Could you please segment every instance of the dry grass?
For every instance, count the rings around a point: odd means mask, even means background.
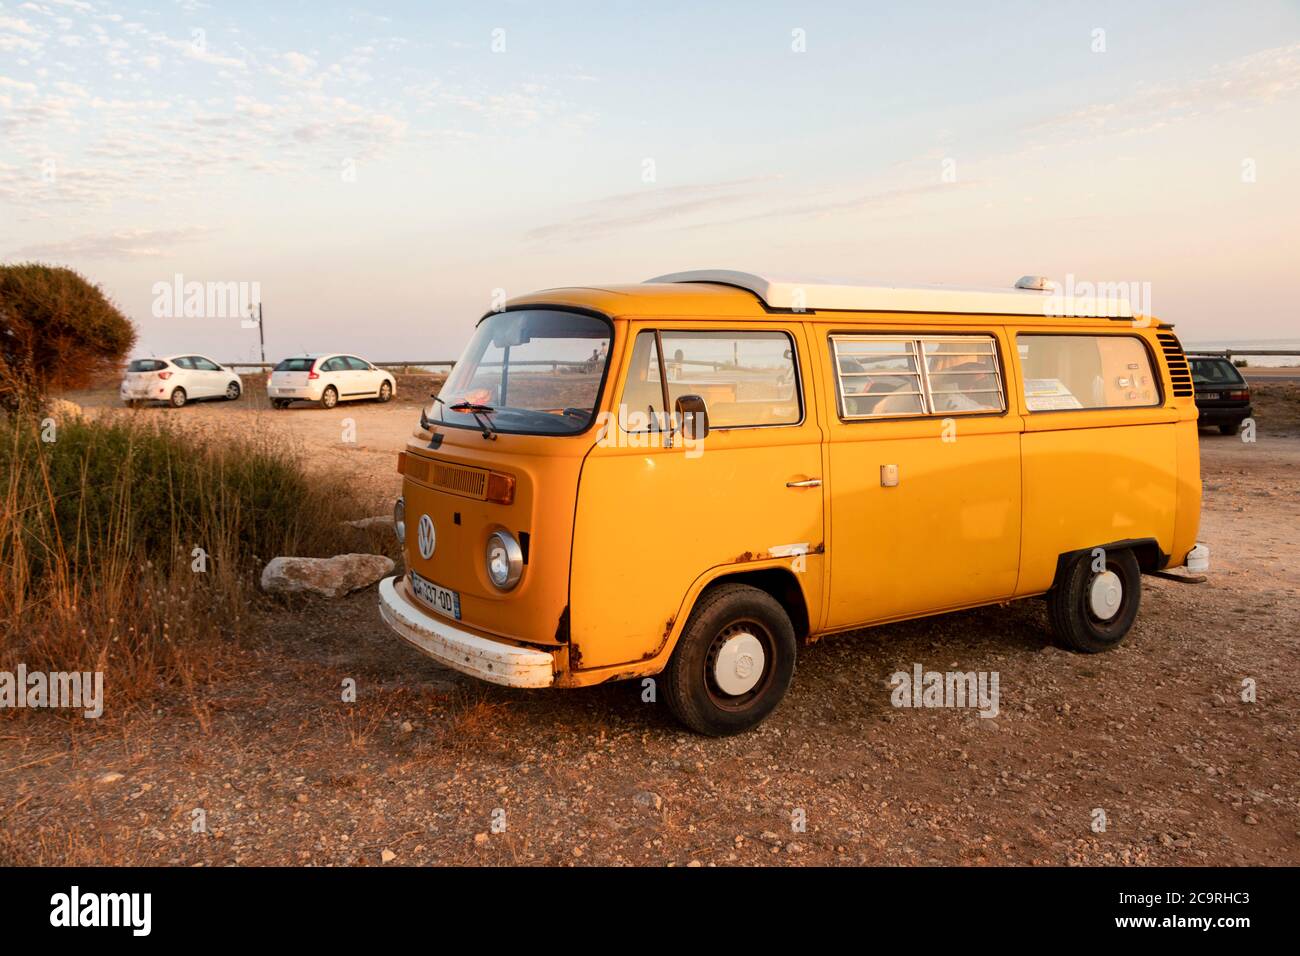
[[[1254,414],[1262,434],[1293,434],[1300,430],[1300,386],[1293,382],[1271,382],[1266,379],[1255,379],[1250,381]]]
[[[166,427],[127,416],[51,421],[22,415],[0,422],[0,669],[12,671],[19,661],[32,670],[105,672],[105,696],[116,710],[151,697],[161,687],[175,687],[185,692],[202,727],[209,718],[196,690],[227,663],[248,623],[261,565],[277,554],[332,555],[342,520],[360,517],[365,510],[342,481],[308,477],[293,454],[269,441],[253,439],[209,443]]]

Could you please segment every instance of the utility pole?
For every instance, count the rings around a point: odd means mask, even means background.
[[[259,333],[261,364],[266,365],[265,340],[263,326],[263,312],[260,300],[257,306],[257,317],[256,321]],[[249,310],[251,318],[252,308],[250,304]]]

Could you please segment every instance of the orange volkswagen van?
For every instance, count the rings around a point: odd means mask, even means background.
[[[1081,653],[1103,651],[1121,642],[1138,613],[1142,574],[1185,564],[1203,571],[1209,552],[1196,542],[1201,494],[1195,408],[1188,365],[1170,326],[1132,313],[1127,301],[1068,298],[1041,279],[998,290],[968,291],[782,281],[729,270],[669,274],[643,284],[554,289],[523,296],[484,316],[441,392],[430,402],[398,463],[405,482],[394,513],[407,571],[380,583],[380,610],[396,634],[444,665],[495,683],[519,687],[573,687],[652,675],[674,714],[692,730],[717,736],[752,728],[778,704],[793,680],[798,645],[838,631],[1042,595],[1057,639]]]

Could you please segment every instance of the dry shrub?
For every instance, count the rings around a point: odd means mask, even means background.
[[[0,670],[12,671],[20,660],[31,670],[105,671],[105,695],[112,705],[143,699],[164,685],[190,688],[204,680],[246,628],[261,565],[278,554],[325,555],[336,553],[342,520],[358,517],[365,511],[342,480],[307,474],[293,452],[267,439],[207,441],[134,416],[105,416],[93,421],[73,417],[56,424],[21,414],[0,421]]]

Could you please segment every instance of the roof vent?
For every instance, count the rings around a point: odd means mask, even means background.
[[[1055,292],[1058,288],[1057,283],[1049,278],[1044,276],[1025,275],[1015,282],[1015,288],[1020,289],[1044,292]]]

